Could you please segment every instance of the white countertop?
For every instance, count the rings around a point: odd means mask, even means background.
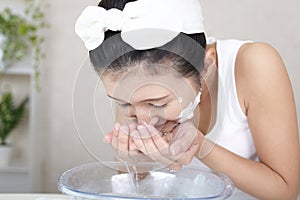
[[[66,196],[67,195],[55,194],[0,194],[0,200],[70,200],[70,197]],[[298,196],[297,200],[300,200],[300,196]],[[239,197],[238,199],[240,200]],[[234,197],[233,199],[235,199]]]
[[[0,200],[70,200],[70,198],[68,196],[59,194],[0,194]]]

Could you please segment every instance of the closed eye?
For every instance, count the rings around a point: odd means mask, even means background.
[[[117,103],[118,106],[125,109],[126,108],[128,108],[131,104],[130,103],[126,103],[122,104],[121,103]]]
[[[147,104],[155,109],[159,110],[164,108],[168,105],[167,104],[161,105],[157,105],[149,103],[150,104]]]

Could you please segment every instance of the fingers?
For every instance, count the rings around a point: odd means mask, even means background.
[[[118,147],[118,137],[119,133],[120,125],[119,123],[115,123],[113,130],[112,141],[111,143],[113,148],[116,150]]]
[[[179,156],[178,157],[176,161],[176,162],[181,164],[183,165],[187,165],[191,163],[194,156],[199,150],[199,145],[195,144],[192,144],[190,148]]]
[[[113,128],[113,131],[106,135],[103,139],[104,143],[109,143],[113,146],[112,147],[115,152],[115,158],[123,160],[128,162],[145,161],[149,161],[148,157],[143,154],[137,147],[135,143],[133,141],[131,137],[131,132],[135,132],[137,124],[133,123],[129,123],[128,125],[121,125],[117,123],[116,122]]]
[[[120,125],[119,123],[115,123],[114,127],[112,132],[105,136],[104,139],[106,143],[111,143],[112,147],[113,148],[115,152],[115,156],[119,158],[119,159],[123,159],[129,157],[129,134],[130,130],[129,126],[125,125]]]
[[[174,131],[174,130],[178,125],[178,123],[177,122],[169,121],[168,121],[160,131],[164,133],[170,133]]]
[[[166,140],[164,135],[157,129],[155,125],[141,125],[137,126],[134,122],[127,125],[121,125],[117,123],[114,126],[113,131],[105,136],[104,141],[112,144],[117,156],[123,160],[133,161],[134,162],[144,160],[148,157],[152,160],[159,162],[168,167],[175,170],[180,169],[182,165],[186,165],[189,164],[194,156],[199,150],[201,138],[200,135],[204,136],[190,123],[184,123],[179,125],[173,122],[164,124],[169,128],[175,128],[171,134],[170,144]]]
[[[161,120],[159,117],[152,117],[149,124],[151,125],[155,125],[159,123]]]
[[[146,156],[140,151],[134,142],[132,138],[131,133],[135,131],[137,127],[138,126],[134,123],[131,123],[128,125],[129,129],[129,156],[132,160],[137,161],[141,161],[145,160]]]
[[[197,136],[193,142],[193,143],[189,149],[184,153],[182,155],[178,160],[178,162],[182,163],[182,164],[186,165],[192,162],[193,157],[199,153],[201,147],[205,137],[200,133],[198,133]]]
[[[170,151],[172,154],[173,155],[177,155],[181,154],[185,152],[191,147],[198,135],[198,131],[197,129],[193,127],[193,128],[186,126],[179,126],[175,131],[173,141],[170,146]]]
[[[138,126],[137,128],[145,146],[146,153],[151,156],[151,154],[155,154],[159,153],[159,150],[153,142],[152,137],[158,132],[149,132],[146,126]]]
[[[131,137],[129,140],[129,150],[132,151],[137,150],[137,147],[133,141]],[[127,126],[129,126],[129,133],[131,133],[135,131],[137,126],[136,125],[135,123],[131,123]]]
[[[140,134],[138,130],[135,130],[129,134],[131,134],[131,137],[134,143],[140,151],[144,153],[145,155],[147,152],[147,151],[145,147],[144,142],[141,135]]]
[[[116,131],[117,132],[118,132],[120,127],[120,124],[119,123],[115,123],[112,131],[108,133],[108,134],[104,136],[103,141],[103,142],[107,144],[111,144],[113,139],[114,135],[117,135]]]
[[[152,140],[156,148],[160,151],[162,155],[168,155],[169,153],[169,145],[165,140],[155,128],[156,127],[154,127],[150,125],[150,126],[146,126],[147,132],[150,132],[152,136]]]
[[[199,151],[205,137],[204,136],[201,132],[190,124],[186,124],[176,130],[176,137],[175,137],[173,142],[170,146],[170,150],[173,155],[179,155],[178,160],[177,158],[176,162],[181,164],[186,165],[190,163],[195,155],[197,155]]]
[[[104,136],[106,137],[103,138],[103,142],[107,144],[111,144],[112,143],[113,131],[111,132]]]
[[[118,155],[120,158],[124,158],[128,157],[129,153],[129,129],[127,125],[124,125],[120,126],[118,138],[118,150],[117,148]]]
[[[138,147],[142,152],[148,156],[153,160],[161,163],[173,169],[177,169],[181,167],[176,164],[172,160],[167,157],[170,156],[168,143],[162,138],[157,130],[152,126],[138,126],[137,129],[137,133],[134,134],[139,134],[140,138],[135,137],[134,140]]]
[[[169,168],[174,170],[178,170],[181,168],[181,164],[175,161],[178,159],[171,155],[169,149],[169,145],[162,136],[159,135],[161,134],[157,134],[153,136],[152,135],[152,140],[155,145],[160,153],[160,155],[164,158],[166,158],[164,163],[163,164],[167,166]]]

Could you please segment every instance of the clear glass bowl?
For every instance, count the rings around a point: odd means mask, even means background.
[[[72,196],[72,198],[77,200],[96,199],[120,200],[127,199],[154,199],[158,200],[167,199],[197,199],[201,200],[208,199],[225,199],[232,195],[235,187],[230,179],[222,173],[210,171],[206,169],[202,169],[190,167],[185,167],[178,171],[170,171],[156,163],[140,163],[134,167],[128,167],[125,163],[119,162],[105,162],[103,163],[90,163],[73,168],[63,173],[59,179],[58,188],[62,193]],[[130,173],[133,171],[138,173]],[[129,170],[130,172],[124,173]],[[116,168],[121,170],[115,170]]]

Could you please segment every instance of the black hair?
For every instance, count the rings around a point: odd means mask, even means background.
[[[200,85],[199,78],[203,68],[204,62],[206,43],[205,33],[187,34],[181,33],[174,39],[172,41],[161,47],[147,50],[136,50],[134,49],[123,41],[120,35],[120,31],[113,31],[107,30],[105,34],[104,42],[97,48],[89,52],[90,59],[97,73],[100,74],[105,70],[117,72],[128,69],[131,66],[136,66],[142,62],[147,66],[149,71],[156,69],[149,69],[154,65],[146,65],[153,63],[159,64],[170,63],[174,69],[184,77],[194,77]],[[116,8],[122,11],[127,3],[137,1],[135,0],[103,0],[97,5],[106,9]],[[187,38],[189,38],[189,42],[187,42]]]

